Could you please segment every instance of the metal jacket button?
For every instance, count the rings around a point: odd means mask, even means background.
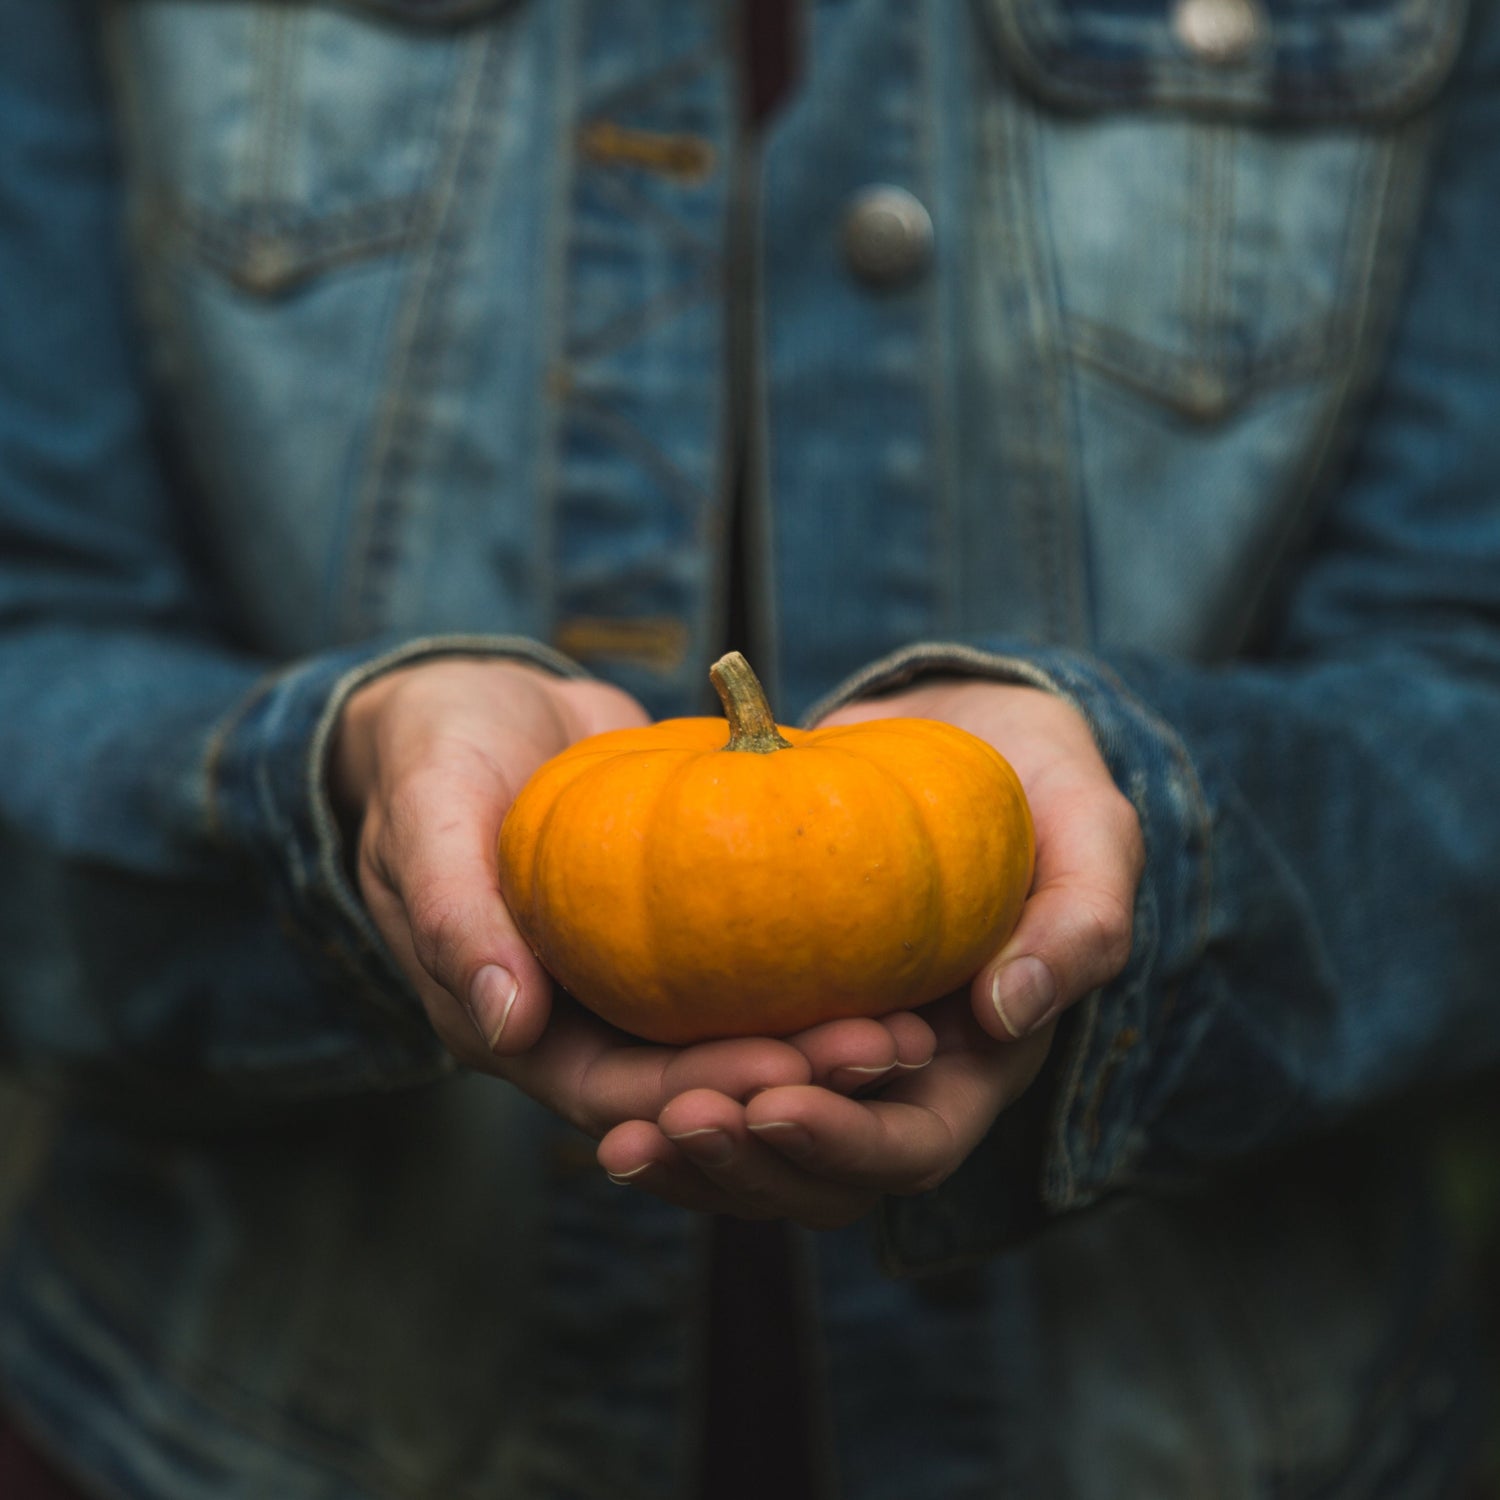
[[[854,275],[871,287],[892,288],[908,283],[924,271],[931,257],[934,238],[932,220],[922,203],[911,193],[897,186],[877,185],[862,190],[852,199],[844,218],[843,246],[846,262]]]
[[[1172,29],[1179,43],[1199,61],[1216,66],[1230,66],[1246,59],[1259,41],[1264,25],[1258,0],[1176,0],[1172,15]]]

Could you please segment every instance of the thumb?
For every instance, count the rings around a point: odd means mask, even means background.
[[[1132,947],[1134,902],[1144,860],[1139,824],[1131,805],[1121,796],[1101,806],[1095,803],[1087,817],[1064,820],[1045,841],[1039,822],[1037,877],[1018,926],[999,954],[978,973],[970,989],[974,1013],[981,1026],[998,1040],[1015,1040],[1032,1034],[1070,1005],[1116,976],[1128,961]]]
[[[532,1046],[545,1028],[550,1010],[551,983],[516,926],[500,893],[494,855],[499,815],[495,793],[449,776],[416,779],[391,806],[384,823],[368,831],[363,845],[369,853],[362,882],[372,914],[399,965],[416,988],[435,1030],[453,1053],[482,1067],[490,1056],[515,1054]]]

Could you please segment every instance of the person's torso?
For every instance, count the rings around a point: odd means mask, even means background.
[[[1452,0],[1327,6],[1308,0],[1179,0],[1170,8],[1087,0],[823,0],[811,5],[798,87],[770,123],[758,168],[744,164],[726,7],[687,0],[391,0],[336,4],[129,0],[110,12],[149,341],[181,451],[184,516],[237,639],[286,658],[377,632],[500,631],[546,639],[666,714],[699,709],[724,626],[734,454],[752,451],[746,642],[789,720],[862,663],[909,642],[1035,640],[1221,660],[1253,644],[1304,535],[1378,350],[1416,219],[1429,121],[1462,21]],[[7,1364],[61,1404],[94,1390],[117,1482],[175,1495],[474,1500],[491,1493],[657,1500],[691,1470],[702,1243],[690,1218],[606,1182],[587,1148],[509,1094],[470,1079],[257,1132],[182,1138],[77,1125],[63,1135],[6,1278]],[[1438,1492],[1454,1401],[1444,1344],[1454,1315],[1423,1231],[1406,1222],[1404,1174],[1370,1173],[1365,1219],[1321,1190],[1317,1155],[1292,1172],[1183,1204],[1109,1207],[971,1272],[891,1280],[855,1230],[805,1249],[829,1405],[818,1417],[846,1495],[1415,1496]],[[750,360],[729,309],[752,293]]]

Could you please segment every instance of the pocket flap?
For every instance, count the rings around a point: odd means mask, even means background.
[[[1451,69],[1464,30],[1465,0],[1158,0],[978,0],[1003,58],[1024,86],[1058,106],[1086,109],[1169,108],[1233,119],[1297,122],[1375,121],[1406,116],[1431,100]]]

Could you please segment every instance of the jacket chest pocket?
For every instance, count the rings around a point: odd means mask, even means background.
[[[1034,212],[1043,229],[1063,341],[1071,358],[1202,421],[1222,417],[1256,392],[1351,365],[1417,202],[1413,122],[1442,87],[1460,40],[1463,0],[1376,0],[1331,5],[1322,0],[980,0],[999,64],[1033,105]]]
[[[473,24],[509,9],[511,0],[356,0],[352,3],[241,3],[231,0],[128,0],[115,9],[114,42],[133,141],[136,204],[146,238],[207,263],[248,294],[275,296],[327,269],[398,248],[419,230],[428,201],[440,190],[447,125],[461,103]]]

